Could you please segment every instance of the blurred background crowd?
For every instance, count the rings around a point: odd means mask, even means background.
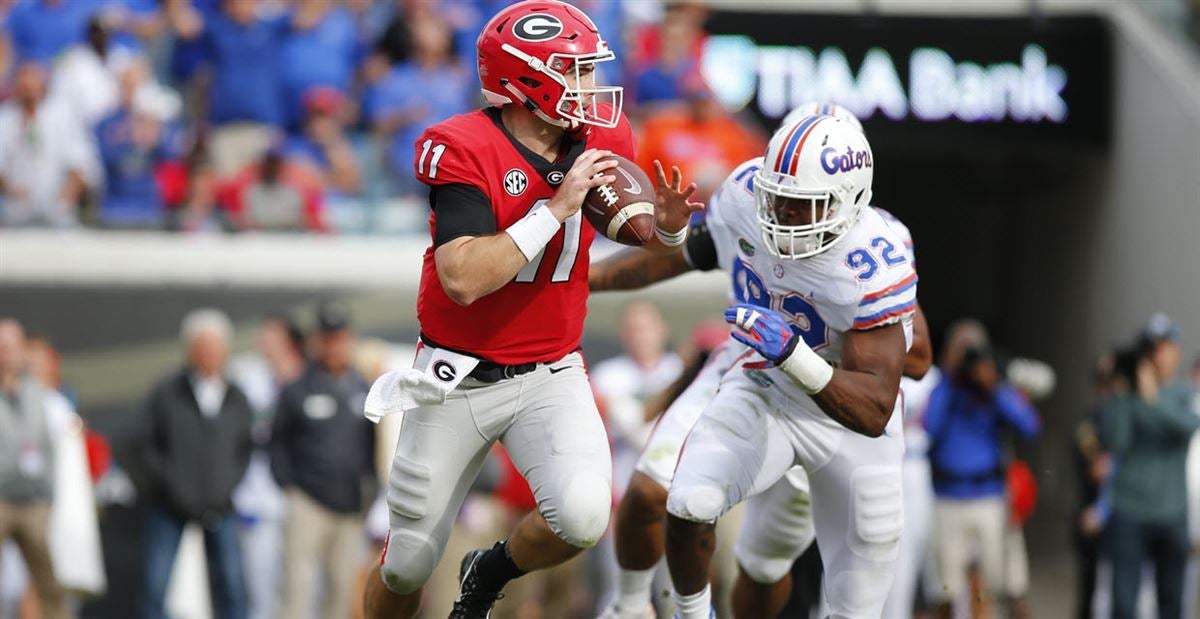
[[[86,616],[203,617],[360,617],[359,594],[387,534],[386,479],[400,419],[373,426],[360,414],[369,384],[376,376],[409,363],[415,349],[360,335],[344,305],[326,301],[305,321],[281,312],[259,317],[250,349],[235,351],[233,322],[221,311],[202,307],[183,316],[176,366],[157,379],[111,439],[82,423],[51,342],[11,318],[0,318],[0,530],[0,616],[18,618]],[[922,381],[905,380],[905,541],[888,617],[1035,616],[1024,528],[1038,503],[1038,484],[1023,454],[1043,424],[1034,404],[1053,392],[1056,373],[1043,363],[996,351],[982,322],[967,318],[951,324],[935,367]],[[1055,447],[1077,454],[1080,504],[1066,530],[1074,530],[1078,582],[1071,613],[1081,617],[1193,617],[1200,599],[1200,354],[1185,366],[1181,330],[1166,315],[1154,314],[1141,329],[1096,364],[1096,399],[1070,443]],[[729,335],[724,324],[701,321],[673,347],[667,322],[656,304],[639,299],[621,307],[614,354],[593,363],[594,390],[614,447],[615,503],[657,418]],[[601,609],[613,591],[615,562],[610,538],[570,563],[517,580],[496,610],[496,617],[589,617]],[[447,555],[453,557],[502,535],[536,505],[531,490],[499,446],[492,453],[459,516]],[[815,545],[793,566],[794,586],[786,617],[809,617],[820,602],[820,550]],[[728,597],[736,567],[731,550],[741,516],[736,510],[723,526],[714,574],[720,617],[729,616]],[[427,617],[447,614],[458,584],[455,561],[445,561],[428,585]],[[670,616],[669,597],[655,597],[662,616]]]
[[[194,233],[251,230],[410,232],[424,229],[424,189],[412,176],[415,138],[428,126],[480,104],[474,54],[478,32],[504,0],[1,0],[0,13],[0,225],[163,229]],[[638,127],[645,162],[666,157],[709,188],[720,182],[729,166],[761,152],[765,137],[727,117],[699,77],[698,66],[706,9],[693,3],[578,1],[607,36],[619,60],[603,66],[605,80],[626,85],[627,111]]]
[[[372,427],[359,413],[371,379],[412,361],[416,261],[427,242],[427,198],[412,178],[413,140],[426,126],[480,105],[474,61],[474,37],[503,0],[0,0],[0,540],[0,617],[354,617],[364,579],[386,532],[385,484],[399,421]],[[1200,360],[1193,361],[1200,316],[1195,280],[1200,120],[1200,54],[1186,46],[1189,72],[1178,72],[1161,33],[1200,40],[1200,5],[1195,1],[1048,0],[1010,3],[1040,33],[1043,5],[1114,9],[1105,22],[1114,32],[1111,136],[1082,147],[1022,136],[977,142],[972,123],[891,127],[877,115],[865,121],[879,165],[876,195],[912,228],[921,262],[921,296],[939,353],[935,372],[906,388],[906,546],[889,608],[895,617],[983,615],[1029,617],[1197,617],[1200,540]],[[577,0],[613,46],[619,60],[602,66],[605,81],[622,84],[643,167],[658,159],[674,164],[708,196],[733,166],[762,152],[771,127],[713,94],[740,84],[705,84],[703,52],[714,9],[737,10],[749,1]],[[615,502],[654,421],[728,333],[708,321],[724,307],[727,278],[698,276],[639,295],[595,295],[583,343],[614,450]],[[460,514],[450,547],[429,588],[428,617],[445,616],[457,582],[457,556],[496,540],[535,505],[527,485],[501,451],[496,451]],[[615,561],[608,541],[563,568],[514,581],[497,617],[589,617],[609,599]],[[819,598],[820,550],[814,546],[794,567],[796,587],[786,617],[808,617]],[[727,518],[714,582],[723,605],[731,579],[736,518]],[[901,0],[853,2],[854,27],[869,33],[880,26],[874,7],[904,5]],[[922,139],[930,126],[968,137],[942,144]],[[276,241],[250,231],[314,232]],[[1103,102],[1069,100],[1077,117]],[[802,10],[800,3],[767,2],[768,9]]]

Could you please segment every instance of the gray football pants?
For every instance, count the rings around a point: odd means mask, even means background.
[[[611,457],[606,433],[596,406],[581,355],[573,353],[559,361],[538,367],[533,372],[491,384],[467,378],[450,394],[444,404],[423,406],[405,413],[388,481],[387,500],[390,513],[390,530],[380,572],[387,587],[396,594],[412,593],[424,584],[440,560],[461,504],[494,441],[501,441],[520,472],[530,484],[542,515],[559,538],[582,549],[595,545],[607,528],[611,507]],[[418,356],[417,368],[427,362],[427,353]]]

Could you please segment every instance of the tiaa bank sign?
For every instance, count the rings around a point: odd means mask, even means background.
[[[715,33],[706,39],[701,60],[702,73],[719,101],[732,111],[748,108],[770,126],[800,104],[831,101],[845,106],[871,127],[891,124],[1020,126],[1025,133],[1095,138],[1106,133],[1110,80],[1106,29],[1092,21],[1071,19],[1061,28],[1012,19],[950,19],[860,18],[780,14],[747,19],[748,14],[723,13],[711,20]]]
[[[843,105],[865,120],[879,113],[895,121],[911,116],[924,121],[940,121],[952,118],[968,122],[1012,120],[1023,122],[1064,123],[1070,111],[1062,95],[1068,79],[1064,68],[1049,62],[1044,48],[1028,43],[1015,61],[983,65],[969,61],[960,61],[944,50],[933,46],[914,49],[907,60],[908,73],[903,80],[891,53],[881,48],[871,48],[857,67],[852,65],[844,51],[834,46],[816,50],[807,47],[757,46],[749,37],[717,35],[707,41],[702,59],[703,73],[722,103],[732,109],[740,109],[756,98],[761,112],[770,118],[782,117],[795,107],[810,101],[833,101]]]

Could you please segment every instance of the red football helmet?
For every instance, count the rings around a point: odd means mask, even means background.
[[[622,87],[596,87],[594,65],[615,58],[590,18],[576,7],[553,0],[527,0],[505,8],[492,18],[481,33],[477,43],[479,73],[484,97],[492,106],[518,102],[547,122],[566,129],[578,129],[585,124],[613,128],[619,120],[622,106]]]

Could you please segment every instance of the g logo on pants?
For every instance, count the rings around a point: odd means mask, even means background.
[[[444,382],[451,382],[456,378],[457,373],[453,365],[445,361],[437,361],[433,366],[432,371],[435,377]]]

